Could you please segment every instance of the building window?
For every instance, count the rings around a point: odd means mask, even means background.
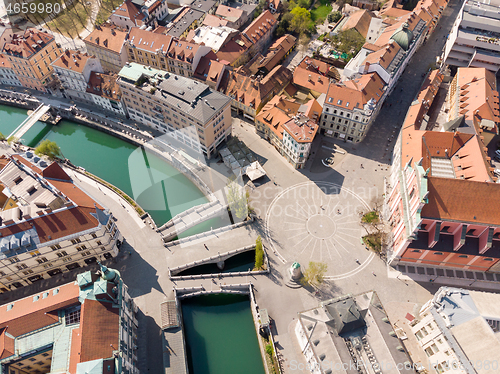
[[[79,306],[70,309],[65,311],[65,321],[66,325],[75,324],[80,323],[81,307]]]
[[[78,238],[74,239],[72,239],[71,242],[73,244],[77,244],[81,242],[82,241]]]
[[[76,247],[76,250],[80,252],[81,251],[86,249],[88,248],[84,245],[83,245],[79,247]]]
[[[58,252],[57,255],[57,256],[61,258],[62,257],[67,256],[67,252],[65,251],[60,251],[62,252]]]
[[[29,267],[25,264],[18,264],[20,265],[16,265],[16,267],[18,270],[22,270],[27,268]]]
[[[91,234],[92,238],[95,238],[93,239],[97,238],[97,235],[95,233],[93,233]]]
[[[42,258],[39,258],[38,257],[37,262],[40,264],[44,263],[48,261],[45,257],[40,257]]]

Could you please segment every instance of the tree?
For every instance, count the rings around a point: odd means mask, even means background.
[[[356,55],[365,43],[365,39],[357,30],[353,29],[349,29],[341,32],[338,35],[338,41],[337,50],[344,53],[351,53],[352,55]]]
[[[290,22],[289,30],[294,32],[298,34],[302,34],[308,30],[308,27],[311,21],[311,17],[310,13],[307,9],[300,7],[296,7],[290,12],[293,16]]]
[[[236,181],[236,177],[232,176],[234,177],[230,177],[227,186],[227,195],[229,206],[230,211],[239,219],[244,220],[248,215],[248,196],[242,189]]]
[[[300,281],[305,285],[309,285],[313,287],[317,287],[323,283],[325,274],[327,270],[328,265],[324,262],[314,262],[310,261],[308,266],[303,273],[303,277]]]
[[[35,154],[40,155],[44,155],[52,159],[62,155],[60,148],[55,142],[48,140],[50,139],[46,139],[41,142],[39,146],[35,148]]]
[[[328,14],[328,22],[331,23],[336,23],[341,19],[342,15],[342,13],[338,11],[335,11]]]
[[[18,143],[19,140],[20,139],[14,136],[10,136],[7,140],[7,142],[10,146],[11,145]]]
[[[254,268],[258,270],[262,268],[264,264],[264,254],[261,236],[259,235],[257,239],[256,238],[255,255],[255,263]]]
[[[2,141],[2,142],[6,140],[6,138],[0,131],[0,141]]]
[[[258,17],[265,9],[267,4],[266,0],[260,0],[256,8],[255,9],[254,15],[254,19]]]

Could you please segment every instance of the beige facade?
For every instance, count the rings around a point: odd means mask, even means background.
[[[125,64],[127,56],[126,52],[124,50],[124,42],[128,33],[115,27],[110,27],[98,26],[91,34],[86,37],[84,41],[87,49],[88,54],[96,56],[100,61],[104,72],[109,72],[118,73]]]
[[[218,146],[231,134],[231,127],[230,98],[218,92],[211,89],[206,85],[187,78],[137,64],[131,63],[124,67],[119,74],[118,83],[121,89],[127,111],[131,118],[164,133],[174,134],[181,141],[192,149],[203,153],[210,157]]]

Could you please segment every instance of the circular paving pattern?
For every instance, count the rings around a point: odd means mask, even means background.
[[[297,261],[305,268],[310,261],[322,261],[328,264],[328,278],[333,279],[347,278],[356,274],[367,266],[374,256],[372,252],[367,251],[360,238],[366,233],[360,224],[360,214],[369,208],[363,199],[352,191],[330,182],[306,182],[291,187],[283,191],[274,198],[266,214],[266,235],[272,249],[276,253],[283,263]]]

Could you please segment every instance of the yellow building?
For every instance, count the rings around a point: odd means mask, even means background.
[[[116,27],[98,26],[84,39],[87,49],[87,53],[95,56],[100,60],[102,67],[105,72],[109,72],[118,73],[125,64],[127,55],[124,51],[124,43],[127,36],[127,32],[123,31]]]
[[[62,49],[57,45],[53,36],[47,33],[32,28],[27,30],[23,33],[15,34],[11,42],[5,44],[2,53],[9,61],[14,72],[23,86],[45,92],[46,88],[50,88],[55,82],[52,75],[53,71],[51,64],[54,61],[63,53]]]
[[[168,35],[156,33],[138,28],[131,28],[128,39],[125,42],[124,48],[127,55],[127,61],[134,62],[149,66],[163,70],[168,71],[166,55],[169,48],[172,37]]]

